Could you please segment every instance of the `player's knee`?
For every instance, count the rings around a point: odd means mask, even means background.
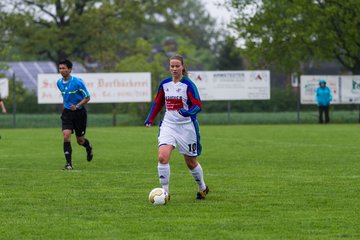
[[[198,163],[196,158],[190,157],[185,156],[185,161],[189,169],[194,169],[198,164]]]
[[[65,142],[70,142],[71,138],[71,132],[70,134],[68,133],[63,133],[63,137]]]
[[[64,142],[70,142],[71,140],[70,136],[64,136]]]
[[[77,142],[79,145],[83,145],[85,141],[83,138],[77,138]]]
[[[167,164],[169,162],[169,158],[163,154],[159,154],[158,157],[158,159],[159,163],[163,164]]]
[[[191,163],[187,163],[188,168],[191,170],[195,168],[196,168],[197,164]]]

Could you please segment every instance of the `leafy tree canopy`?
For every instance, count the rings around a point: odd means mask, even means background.
[[[292,71],[301,70],[301,63],[305,63],[311,61],[331,60],[336,59],[341,63],[343,67],[351,71],[355,74],[360,74],[360,33],[359,29],[360,19],[360,1],[354,0],[343,1],[329,0],[268,0],[264,1],[258,0],[229,0],[228,2],[231,7],[236,10],[237,14],[233,22],[233,26],[239,34],[239,37],[245,40],[245,46],[247,55],[256,66],[265,66],[270,63],[275,64],[288,71]]]
[[[64,58],[70,58],[74,60],[82,61],[89,59],[99,62],[108,70],[114,69],[116,62],[130,55],[138,38],[142,38],[152,44],[159,43],[168,36],[188,38],[190,44],[204,49],[208,49],[216,45],[218,35],[212,30],[214,22],[206,12],[199,1],[191,0],[184,1],[178,0],[169,1],[147,0],[22,0],[3,0],[5,7],[0,9],[0,13],[3,17],[2,21],[7,28],[6,32],[2,31],[7,37],[7,42],[11,47],[11,53],[13,57],[19,54],[22,58],[34,60],[49,59],[55,63]],[[151,56],[151,49],[147,54]]]

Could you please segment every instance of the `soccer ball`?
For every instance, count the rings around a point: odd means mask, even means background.
[[[169,195],[164,189],[160,188],[156,188],[152,189],[149,195],[149,200],[152,205],[165,205],[169,200]]]

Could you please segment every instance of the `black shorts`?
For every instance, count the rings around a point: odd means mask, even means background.
[[[75,133],[77,137],[84,136],[86,132],[87,120],[87,112],[85,108],[78,110],[73,111],[65,108],[64,109],[61,116],[62,124],[62,130],[72,130],[72,134],[75,130]]]

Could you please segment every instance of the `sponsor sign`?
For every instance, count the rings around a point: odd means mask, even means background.
[[[319,82],[321,79],[326,81],[326,85],[330,88],[332,95],[332,100],[331,104],[336,104],[340,103],[340,85],[339,76],[335,76],[307,75],[302,75],[301,78],[301,86],[300,84],[301,92],[301,103],[304,104],[316,104],[316,95],[315,97],[316,90],[319,86]]]
[[[189,73],[189,77],[196,85],[199,91],[200,96],[202,100],[270,100],[270,71],[262,71],[194,71]]]
[[[89,103],[109,103],[132,102],[151,102],[151,73],[147,72],[143,73],[84,73],[74,74],[75,77],[81,78],[84,82],[90,94],[91,100]],[[63,99],[57,86],[57,80],[62,78],[60,74],[38,74],[38,103],[41,104],[62,103]]]
[[[1,79],[0,80],[0,94],[1,98],[7,98],[9,94],[9,83],[8,79],[4,78],[3,78]]]
[[[360,76],[341,76],[341,102],[345,104],[349,104],[360,103]]]

